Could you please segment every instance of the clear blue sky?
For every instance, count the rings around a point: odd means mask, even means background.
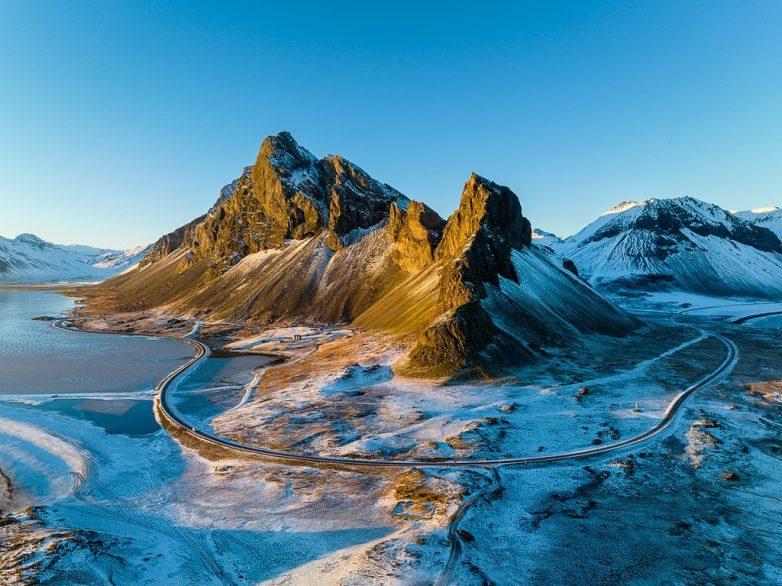
[[[689,194],[734,209],[782,203],[782,5],[781,1],[509,2],[217,2],[56,2],[0,0],[0,234],[12,237],[25,230],[57,242],[126,247],[150,241],[206,211],[220,189],[254,159],[263,136],[286,129],[317,155],[339,153],[412,197],[426,201],[445,216],[455,209],[462,185],[472,170],[513,188],[534,225],[566,236],[621,200]]]

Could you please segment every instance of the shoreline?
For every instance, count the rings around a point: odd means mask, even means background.
[[[62,291],[70,289],[76,289],[87,286],[98,284],[93,282],[80,282],[78,283],[42,283],[20,284],[0,284],[0,291]]]
[[[197,340],[160,333],[157,337],[167,337],[190,345],[198,350],[195,356],[161,380],[155,387],[156,395],[154,399],[156,412],[183,435],[208,447],[237,452],[245,456],[268,459],[288,465],[362,468],[408,468],[412,467],[435,468],[492,468],[507,466],[542,464],[600,456],[639,444],[658,435],[671,425],[683,404],[697,390],[717,382],[730,373],[738,360],[738,352],[733,342],[719,334],[703,331],[721,342],[727,349],[726,356],[717,368],[706,374],[686,389],[674,397],[665,410],[663,418],[646,431],[621,441],[557,454],[490,459],[441,459],[423,460],[419,459],[391,460],[305,454],[250,445],[214,435],[197,429],[182,418],[166,401],[166,393],[177,378],[185,373],[210,354],[209,346]],[[83,330],[62,325],[66,320],[58,320],[52,323],[57,328],[78,333],[97,333],[146,336],[151,334],[124,332]]]

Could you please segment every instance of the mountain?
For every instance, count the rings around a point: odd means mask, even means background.
[[[555,250],[573,261],[583,276],[596,287],[606,290],[654,290],[675,289],[714,295],[782,298],[782,242],[773,232],[713,205],[688,197],[668,199],[651,199],[641,202],[624,202],[603,215],[576,234],[555,245]]]
[[[583,334],[623,335],[640,325],[577,278],[550,250],[531,246],[531,227],[514,192],[473,173],[465,185],[459,206],[447,222],[429,207],[376,180],[354,164],[338,156],[315,157],[285,132],[264,140],[255,163],[224,189],[220,198],[206,214],[160,238],[137,267],[87,292],[93,311],[142,311],[159,309],[211,319],[287,322],[350,323],[364,330],[390,336],[410,350],[395,366],[397,371],[419,376],[446,375],[466,371],[492,372],[501,366],[533,360],[548,347],[577,343]]]
[[[555,246],[561,242],[561,238],[550,232],[547,232],[537,228],[533,228],[531,234],[532,242],[537,245],[552,247]]]
[[[754,225],[768,229],[775,233],[778,237],[782,238],[782,210],[778,207],[765,207],[744,211],[733,212],[736,216],[754,224]]]
[[[80,245],[57,245],[43,240],[33,234],[21,234],[14,239],[0,238],[0,284],[23,284],[74,281],[96,281],[103,280],[137,263],[148,252],[148,247],[140,247],[125,251],[101,249]]]

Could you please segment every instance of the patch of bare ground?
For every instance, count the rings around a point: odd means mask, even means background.
[[[724,345],[717,339],[710,337],[680,351],[664,360],[657,363],[650,368],[649,373],[660,384],[667,388],[682,390],[702,377],[706,373],[710,372],[714,369],[724,360],[726,351]]]
[[[240,441],[260,444],[278,449],[290,449],[313,453],[325,449],[330,451],[365,434],[381,402],[375,394],[378,390],[366,391],[359,388],[332,396],[320,392],[324,387],[357,377],[365,377],[375,382],[381,382],[390,376],[388,363],[395,357],[398,350],[394,342],[378,335],[360,332],[351,337],[334,340],[312,348],[311,354],[268,368],[265,372],[250,404],[238,411],[216,418],[212,424],[218,431]],[[403,423],[412,424],[420,418],[420,413],[410,412]]]
[[[436,476],[419,469],[410,469],[397,476],[389,488],[390,492],[398,503],[411,503],[403,509],[407,513],[416,508],[422,511],[432,512],[431,506],[437,512],[444,513],[448,502],[461,500],[464,491],[464,487],[442,477]]]
[[[0,513],[0,583],[10,585],[40,584],[44,575],[57,576],[58,583],[69,584],[84,583],[99,583],[106,573],[100,570],[93,571],[92,564],[99,559],[114,558],[118,564],[122,561],[111,552],[117,547],[117,540],[107,541],[91,531],[56,530],[46,526],[38,519],[39,509],[34,506],[23,511],[12,514]],[[75,568],[66,563],[61,563],[75,553],[85,560],[83,567]]]

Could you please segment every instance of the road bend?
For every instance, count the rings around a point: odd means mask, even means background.
[[[437,468],[487,468],[491,475],[491,482],[463,501],[449,522],[448,535],[450,547],[449,558],[443,571],[435,582],[439,585],[446,584],[450,581],[461,555],[462,543],[458,527],[465,514],[479,501],[496,493],[501,488],[498,467],[539,464],[594,457],[625,449],[646,441],[658,435],[670,426],[689,397],[698,390],[717,383],[730,373],[738,361],[739,353],[735,343],[719,333],[703,330],[704,334],[720,341],[725,349],[725,357],[716,368],[704,375],[672,399],[659,421],[645,432],[618,442],[555,454],[476,460],[452,459],[420,459],[392,460],[307,454],[286,451],[245,444],[198,429],[188,423],[170,404],[169,395],[181,379],[210,355],[209,347],[198,339],[167,336],[173,339],[191,345],[195,351],[195,355],[160,381],[156,387],[159,410],[163,417],[182,432],[201,442],[251,456],[259,456],[288,465],[334,465],[365,469],[422,467]],[[78,332],[150,336],[145,334],[85,330],[74,328],[65,320],[56,320],[53,325],[60,329]],[[745,316],[742,321],[749,321],[753,316]]]

